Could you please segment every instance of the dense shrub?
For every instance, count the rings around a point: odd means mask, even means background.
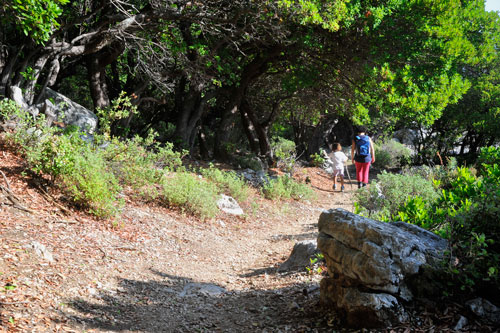
[[[266,198],[273,200],[285,199],[292,198],[296,200],[305,200],[309,199],[313,197],[314,193],[310,187],[304,184],[300,183],[296,181],[292,178],[287,175],[283,175],[269,181],[263,185],[262,192]]]
[[[406,165],[410,163],[411,159],[412,153],[411,149],[400,143],[394,140],[389,140],[384,142],[380,145],[375,145],[376,159],[375,165],[382,169],[388,169],[399,168]]]
[[[174,152],[172,144],[168,142],[161,146],[154,142],[155,133],[145,139],[138,137],[127,140],[121,140],[113,139],[102,152],[107,160],[113,167],[114,172],[119,178],[124,185],[128,185],[137,190],[160,183],[161,179],[165,171],[173,171],[182,167],[182,159],[184,152]]]
[[[447,165],[438,165],[431,167],[426,165],[410,167],[403,170],[403,173],[409,175],[418,175],[434,183],[436,187],[445,188],[449,188],[452,181],[456,178],[457,174],[457,161],[454,157],[450,157],[446,159]]]
[[[218,208],[216,204],[217,196],[217,187],[212,183],[200,180],[196,175],[185,172],[177,172],[171,174],[163,179],[163,190],[160,197],[163,202],[170,206],[175,206],[181,209],[197,216],[203,219],[212,218],[218,213]]]
[[[258,157],[252,154],[248,154],[248,155],[239,156],[235,156],[235,161],[238,166],[244,169],[248,169],[247,168],[251,169],[255,171],[259,171],[263,170],[264,165],[262,161],[260,161]]]
[[[83,154],[77,154],[72,157],[72,166],[70,171],[61,174],[62,184],[63,190],[70,194],[72,200],[89,208],[90,212],[99,217],[103,218],[107,218],[116,216],[122,203],[118,196],[121,189],[116,178],[112,173],[108,171],[105,161],[99,153],[89,149]]]
[[[322,150],[320,150],[320,153],[317,153],[310,155],[310,161],[311,165],[316,167],[320,167],[326,162],[326,158],[324,156],[325,152]]]
[[[296,160],[296,147],[294,142],[281,137],[277,137],[272,140],[271,145],[272,150],[273,154],[276,159],[277,166],[282,170],[289,173],[291,172],[295,164]]]
[[[425,198],[425,202],[430,203],[434,202],[439,196],[432,183],[420,176],[416,175],[394,174],[383,172],[377,176],[370,187],[359,190],[355,195],[355,199],[356,213],[369,217],[385,221],[390,221],[392,217],[397,216],[399,209],[406,201],[417,196]]]
[[[15,131],[8,134],[7,138],[17,145],[25,157],[30,168],[37,173],[43,173],[50,176],[53,182],[69,195],[70,200],[88,208],[94,215],[104,218],[112,217],[118,212],[119,204],[118,195],[120,188],[115,177],[108,169],[106,163],[101,154],[81,138],[80,134],[75,127],[69,127],[57,134],[56,129],[46,127],[44,123],[45,119],[42,115],[35,119],[29,114],[21,110],[12,102],[4,100],[0,106],[0,112],[5,121],[15,121],[16,125]]]
[[[238,201],[244,201],[248,198],[249,194],[249,189],[247,185],[243,179],[233,171],[223,171],[213,167],[211,164],[210,167],[201,170],[201,174],[208,179],[216,184],[220,192],[223,192],[228,195],[234,197]]]

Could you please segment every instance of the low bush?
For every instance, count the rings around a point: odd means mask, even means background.
[[[409,164],[411,160],[412,154],[412,150],[400,143],[394,140],[389,140],[384,142],[380,145],[375,145],[376,159],[374,165],[382,169],[388,169],[399,168]]]
[[[450,241],[450,248],[448,265],[450,272],[454,274],[457,283],[465,292],[484,291],[493,288],[500,290],[499,264],[500,256],[500,222],[500,169],[498,164],[488,165],[484,163],[484,171],[478,176],[471,170],[463,167],[458,168],[456,178],[452,181],[449,189],[443,190],[441,198],[430,207],[423,207],[413,202],[408,202],[399,213],[400,220],[417,224],[428,229],[434,230]]]
[[[322,151],[319,152],[321,153],[316,153],[311,155],[310,157],[310,161],[311,165],[316,167],[320,167],[324,164],[326,160],[323,154],[325,153]]]
[[[305,200],[313,198],[314,194],[313,190],[308,186],[304,184],[300,183],[296,181],[292,178],[287,175],[283,175],[269,181],[263,185],[262,190],[263,195],[267,198],[273,200],[285,199],[292,198],[296,200]]]
[[[216,184],[220,192],[223,192],[241,202],[247,200],[250,193],[247,185],[245,181],[238,175],[232,171],[223,171],[213,167],[211,164],[210,167],[201,170],[201,174],[208,179]]]
[[[274,157],[276,158],[277,167],[285,172],[290,173],[295,165],[296,159],[296,147],[294,142],[281,137],[277,137],[272,140],[271,145]]]
[[[106,162],[99,153],[88,149],[82,154],[82,150],[77,154],[72,157],[71,170],[61,174],[62,186],[63,190],[70,194],[72,200],[84,206],[89,208],[90,212],[96,216],[102,218],[109,218],[117,215],[122,203],[118,196],[121,189],[115,176],[107,170]]]
[[[407,200],[418,196],[426,199],[425,202],[430,203],[434,202],[440,196],[431,182],[418,175],[394,174],[383,172],[372,182],[370,187],[361,189],[355,193],[355,201],[356,213],[369,217],[383,221],[388,221],[398,214],[399,210]]]
[[[145,139],[138,137],[132,139],[121,141],[115,138],[107,146],[102,152],[107,160],[112,166],[115,173],[123,184],[130,186],[135,190],[139,190],[159,184],[164,173],[168,171],[178,170],[182,165],[182,158],[185,152],[177,152],[173,151],[173,145],[168,142],[161,146],[154,142],[155,134],[153,133]]]
[[[218,193],[215,184],[200,180],[196,175],[185,172],[177,172],[171,174],[163,179],[162,184],[163,189],[160,198],[164,203],[170,206],[175,206],[179,208],[183,211],[186,211],[203,219],[207,219],[215,217],[218,211],[216,203]]]

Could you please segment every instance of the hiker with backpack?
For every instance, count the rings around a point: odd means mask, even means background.
[[[375,152],[372,140],[370,138],[366,133],[366,129],[362,126],[359,126],[356,131],[356,134],[352,142],[351,153],[351,159],[355,162],[356,172],[356,176],[358,183],[358,188],[364,187],[368,184],[369,178],[369,169],[371,163],[375,162]]]

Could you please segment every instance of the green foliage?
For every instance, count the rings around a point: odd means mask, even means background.
[[[215,217],[218,211],[216,203],[217,197],[217,189],[216,185],[210,182],[206,182],[201,180],[195,175],[185,172],[176,172],[163,179],[162,184],[163,189],[160,198],[163,202],[170,206],[179,207],[182,211],[186,211],[203,219],[209,219]]]
[[[356,208],[356,213],[383,221],[387,221],[392,220],[394,216],[397,216],[399,210],[405,203],[412,198],[419,196],[425,199],[425,203],[433,203],[439,196],[436,190],[431,182],[417,175],[401,175],[382,172],[372,184],[369,188],[363,188],[356,192],[355,199],[357,203]]]
[[[479,160],[482,164],[478,175],[475,169],[462,167],[453,170],[451,165],[444,173],[442,168],[437,168],[437,175],[445,173],[448,179],[437,200],[421,195],[411,197],[397,208],[397,213],[385,214],[385,220],[400,220],[418,225],[422,227],[435,232],[448,239],[450,243],[447,263],[449,271],[454,278],[452,285],[460,287],[465,293],[489,290],[498,290],[500,286],[499,264],[500,254],[500,207],[500,168],[498,163],[500,154],[500,148],[483,148]],[[434,184],[443,186],[442,182],[434,180]]]
[[[311,164],[312,165],[316,167],[319,167],[323,165],[326,160],[325,159],[322,153],[315,153],[310,156]]]
[[[277,166],[281,169],[286,172],[291,172],[296,162],[296,158],[295,143],[292,141],[281,137],[277,137],[272,140],[271,147],[273,154],[277,161]]]
[[[3,117],[17,120],[17,130],[8,137],[21,148],[30,168],[36,172],[42,172],[51,176],[53,180],[62,190],[67,192],[73,201],[87,208],[96,216],[105,218],[114,217],[118,210],[118,194],[121,190],[114,175],[108,169],[105,161],[100,152],[95,150],[87,143],[80,138],[80,133],[71,130],[58,134],[52,129],[43,126],[45,118],[41,117],[35,121],[31,116],[8,103],[6,108],[0,107]]]
[[[175,152],[171,143],[166,142],[163,146],[154,141],[156,133],[152,133],[145,139],[137,136],[131,139],[125,140],[120,140],[113,138],[109,145],[102,152],[105,158],[112,166],[114,172],[123,184],[130,186],[135,190],[147,191],[142,194],[155,196],[153,192],[148,193],[157,184],[161,183],[161,179],[165,172],[177,170],[182,167],[182,157],[187,152]]]
[[[10,19],[16,24],[16,28],[27,36],[31,37],[36,43],[43,43],[48,41],[54,30],[60,25],[57,20],[62,13],[61,5],[63,5],[69,2],[69,0],[15,0],[7,3],[5,6]]]
[[[412,151],[404,145],[394,140],[389,140],[384,142],[380,145],[375,145],[376,159],[374,165],[382,169],[386,169],[399,168],[409,164],[411,160]]]
[[[477,163],[479,166],[483,166],[483,163],[485,168],[491,168],[491,166],[495,164],[499,164],[500,166],[500,149],[497,147],[483,147],[480,152],[480,155],[478,159]]]
[[[275,200],[286,199],[292,198],[296,200],[307,200],[313,198],[314,194],[313,190],[308,186],[304,184],[300,183],[296,181],[288,175],[284,175],[270,180],[262,186],[262,192],[267,199]]]
[[[106,163],[101,154],[97,151],[92,151],[88,146],[87,149],[78,151],[72,158],[72,166],[71,170],[62,174],[63,189],[69,193],[74,201],[88,207],[91,213],[101,218],[108,218],[116,216],[119,208],[122,204],[118,197],[121,190],[117,180],[112,172],[108,171]]]
[[[112,103],[110,107],[103,109],[97,109],[96,114],[99,119],[99,127],[100,131],[104,136],[109,138],[111,136],[112,128],[113,123],[117,121],[138,114],[137,106],[132,104],[130,96],[126,96],[126,92],[122,91],[118,97],[112,101]],[[127,134],[128,129],[124,128],[119,128],[118,130],[119,134]]]
[[[315,274],[319,274],[324,273],[322,272],[326,270],[326,262],[322,253],[318,253],[314,255],[314,257],[309,258],[310,264],[310,265],[306,267],[307,272],[311,275]]]
[[[468,168],[458,168],[456,178],[452,181],[450,190],[443,190],[441,198],[430,207],[417,207],[410,202],[407,207],[403,207],[399,215],[405,221],[415,223],[431,229],[438,230],[441,235],[449,239],[451,245],[450,258],[448,266],[463,290],[470,291],[481,289],[488,284],[500,288],[499,270],[500,248],[498,242],[500,235],[500,227],[498,221],[500,221],[500,170],[497,164],[487,165],[479,178]]]
[[[209,168],[202,169],[201,172],[202,175],[211,181],[216,184],[220,192],[223,192],[228,195],[233,197],[238,201],[244,201],[248,198],[249,194],[249,189],[244,180],[238,175],[232,171],[223,171],[214,167],[210,164]]]

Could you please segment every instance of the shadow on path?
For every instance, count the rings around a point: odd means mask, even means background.
[[[102,290],[94,296],[92,301],[81,299],[70,300],[70,309],[62,314],[73,321],[81,329],[95,329],[101,331],[180,332],[266,332],[289,331],[294,332],[307,331],[311,328],[318,327],[316,331],[331,330],[319,308],[319,292],[317,284],[299,283],[291,287],[266,290],[257,290],[229,291],[218,285],[196,282],[191,279],[152,271],[158,280],[144,281],[121,279],[117,290]]]

